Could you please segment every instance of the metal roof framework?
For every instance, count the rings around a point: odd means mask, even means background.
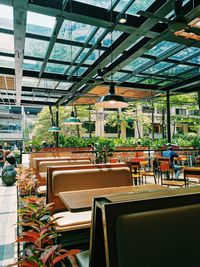
[[[50,105],[68,105],[85,96],[89,104],[95,102],[95,97],[100,96],[101,92],[93,94],[92,90],[100,86],[109,86],[111,72],[117,86],[121,92],[128,89],[133,91],[139,90],[144,92],[142,98],[150,97],[145,92],[151,91],[153,95],[167,93],[187,93],[199,90],[200,80],[200,42],[175,35],[169,31],[167,25],[154,18],[147,18],[138,14],[140,10],[147,11],[162,17],[173,18],[173,0],[153,0],[145,1],[132,0],[128,1],[120,0],[112,1],[114,5],[102,4],[110,2],[103,0],[90,0],[86,1],[62,0],[49,1],[45,0],[0,0],[0,39],[4,41],[0,43],[0,76],[5,80],[9,77],[13,77],[14,83],[14,89],[10,88],[0,83],[0,104],[19,105]],[[184,0],[183,12],[189,21],[200,18],[200,5],[198,0]],[[105,82],[99,85],[95,78],[100,65]],[[117,19],[121,13],[126,13],[128,18],[126,24],[119,24]],[[110,32],[113,31],[113,43],[111,43]],[[111,53],[114,60],[111,64]],[[129,94],[128,101],[133,99]],[[100,58],[97,50],[100,49]],[[7,11],[9,16],[4,15]]]

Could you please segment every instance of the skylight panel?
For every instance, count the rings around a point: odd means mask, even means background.
[[[58,83],[58,81],[47,79],[41,79],[39,85],[40,88],[54,89],[57,85]]]
[[[61,82],[57,85],[56,89],[66,90],[69,89],[72,85],[72,83],[65,82]]]
[[[14,54],[14,36],[9,34],[0,33],[0,51],[3,52],[10,53]]]
[[[200,48],[192,47],[188,47],[184,49],[170,57],[169,57],[170,59],[181,60],[179,61],[184,60],[189,57],[196,54],[196,53],[200,53]]]
[[[71,62],[80,48],[75,46],[65,45],[59,43],[55,43],[54,47],[50,56],[50,59],[60,60],[65,61],[69,61]]]
[[[179,74],[186,71],[191,70],[193,67],[185,65],[179,65],[163,72],[163,74],[174,75]]]
[[[0,28],[3,28],[13,30],[13,7],[2,5],[0,5]]]
[[[137,14],[137,12],[141,10],[141,11],[145,11],[148,7],[150,7],[155,0],[143,1],[139,0],[135,0],[131,6],[126,12],[128,14],[133,15]],[[126,6],[129,1],[123,0],[121,0],[117,6],[116,6],[114,10],[119,12]]]
[[[111,33],[109,32],[102,41],[102,45],[108,47],[111,45]],[[115,30],[112,32],[112,43],[114,43],[119,37],[122,33],[122,32]]]
[[[35,34],[47,36],[51,36],[55,22],[55,17],[53,17],[36,13],[27,11],[27,23],[26,32]]]
[[[45,70],[45,72],[56,73],[60,74],[64,74],[64,72],[67,66],[62,64],[51,63],[47,63]]]
[[[122,69],[124,70],[128,70],[133,71],[145,64],[146,64],[152,60],[148,59],[145,58],[140,57],[134,60]]]
[[[176,46],[177,46],[177,44],[173,42],[163,41],[162,41],[155,46],[149,50],[145,52],[145,54],[155,56],[157,57],[165,53]]]
[[[47,50],[48,44],[48,42],[46,41],[34,39],[28,38],[26,38],[25,41],[25,55],[36,57],[44,58]]]
[[[0,56],[0,67],[10,68],[14,68],[14,64],[15,66],[14,61],[14,57],[10,58],[12,57],[8,57]]]
[[[173,65],[173,63],[161,62],[158,63],[151,67],[145,70],[144,73],[154,74],[154,73],[162,71],[164,69]]]
[[[95,6],[100,7],[107,9],[110,7],[110,1],[106,0],[86,0],[88,1],[82,0],[78,0],[76,1],[81,2],[85,4],[87,3],[87,4]],[[113,2],[114,4],[114,1]]]

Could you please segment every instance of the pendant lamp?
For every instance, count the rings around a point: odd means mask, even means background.
[[[56,126],[53,126],[49,128],[48,131],[53,132],[60,132],[61,128]]]
[[[95,105],[99,107],[108,108],[124,108],[128,106],[128,104],[124,99],[122,96],[118,95],[115,94],[115,86],[113,82],[111,82],[109,90],[109,94],[106,95],[99,98],[99,99]]]
[[[75,114],[73,110],[71,113],[71,117],[70,118],[66,118],[63,123],[65,125],[81,125],[82,123],[79,118],[75,117]]]
[[[109,90],[109,94],[106,95],[99,98],[95,104],[96,106],[104,108],[123,108],[128,106],[128,104],[124,99],[122,96],[118,95],[115,94],[115,85],[113,81],[113,72],[111,69],[111,78]],[[111,38],[111,43],[110,47],[111,53],[110,51],[111,59],[111,66],[113,62],[113,53],[112,49],[113,41],[113,32],[114,28],[112,20],[112,0],[111,1],[111,13],[110,17],[111,21],[111,32],[110,30]]]

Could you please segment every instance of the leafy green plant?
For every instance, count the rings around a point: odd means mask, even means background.
[[[52,204],[45,204],[45,199],[33,196],[29,196],[21,200],[22,207],[18,210],[19,218],[19,225],[22,229],[18,238],[16,242],[21,242],[26,244],[23,255],[18,258],[18,261],[13,264],[9,265],[10,266],[35,267],[48,267],[59,266],[66,266],[66,258],[79,252],[81,250],[72,250],[68,251],[62,248],[61,244],[56,244],[56,242],[58,235],[55,231],[55,223],[57,219],[53,220],[50,220],[49,215]]]
[[[96,162],[99,163],[106,163],[108,158],[109,156],[110,158],[113,154],[115,146],[114,141],[109,139],[103,138],[99,138],[99,140],[95,143],[96,155]]]

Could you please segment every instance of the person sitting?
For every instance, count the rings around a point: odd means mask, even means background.
[[[0,145],[0,167],[4,167],[3,166],[5,162],[5,150],[4,150],[2,145]]]
[[[16,175],[17,173],[15,169],[16,165],[16,161],[15,156],[11,153],[9,153],[5,158],[5,162],[4,166],[2,170],[2,182],[6,185],[10,186],[14,184],[16,181]]]
[[[177,153],[173,151],[173,147],[169,146],[165,152],[164,150],[162,154],[164,158],[165,157],[169,158],[170,168],[172,168],[175,172],[175,178],[178,179],[180,175],[181,167],[177,165],[174,164],[174,158],[179,157]]]

